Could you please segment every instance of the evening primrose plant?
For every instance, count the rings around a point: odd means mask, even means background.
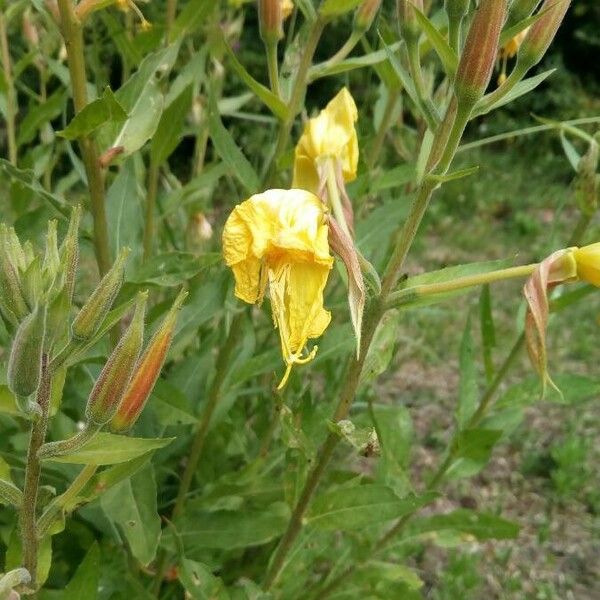
[[[519,396],[530,404],[555,388],[572,395],[585,385],[566,387],[546,343],[549,321],[591,293],[600,284],[600,249],[586,237],[598,209],[598,140],[586,130],[597,118],[567,123],[546,121],[532,129],[557,133],[575,173],[571,211],[578,217],[570,239],[556,240],[537,257],[527,248],[504,247],[505,260],[454,264],[438,271],[414,273],[414,245],[441,187],[452,181],[477,177],[477,167],[457,168],[457,154],[491,140],[463,141],[466,129],[475,137],[502,106],[536,89],[552,71],[529,73],[543,59],[571,3],[567,0],[447,0],[443,1],[303,0],[122,2],[61,0],[35,4],[29,13],[18,1],[0,16],[0,43],[19,34],[21,21],[48,43],[48,55],[2,43],[8,159],[0,163],[11,202],[0,228],[0,307],[6,383],[0,396],[0,501],[9,508],[0,519],[0,600],[26,594],[35,597],[280,599],[345,597],[421,598],[423,585],[415,545],[515,539],[520,527],[492,510],[448,509],[443,484],[477,475],[524,416],[522,408],[496,402],[523,348],[528,350],[536,385],[525,382]],[[375,381],[394,366],[396,346],[416,343],[404,330],[414,311],[449,300],[454,320],[468,320],[459,355],[460,382],[452,431],[433,436],[444,443],[436,464],[414,466],[411,449],[419,445],[403,393],[386,399]],[[515,340],[502,361],[494,344],[493,290],[507,280],[523,283],[523,294],[514,294]],[[479,289],[484,382],[480,381],[465,294]],[[32,116],[20,117],[16,108],[25,88]],[[39,239],[48,222],[44,252],[25,238]],[[35,59],[36,77],[26,77],[28,60]],[[492,81],[500,60],[502,79]]]

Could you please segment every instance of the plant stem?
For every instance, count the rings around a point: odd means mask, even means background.
[[[271,90],[276,96],[281,97],[279,78],[279,73],[277,51],[278,43],[270,41],[264,43],[267,62],[270,86]]]
[[[48,363],[48,357],[45,353],[42,357],[41,376],[40,382],[36,397],[36,401],[41,410],[41,416],[32,424],[25,473],[25,483],[23,493],[23,500],[20,517],[22,548],[22,565],[30,573],[33,587],[36,588],[36,580],[38,545],[39,541],[36,528],[36,517],[40,475],[41,471],[41,462],[38,456],[38,451],[44,441],[47,428],[51,388],[51,375]]]
[[[495,282],[516,278],[529,276],[537,266],[537,262],[532,264],[514,267],[456,278],[454,280],[437,283],[410,286],[410,280],[407,287],[389,295],[386,306],[388,308],[393,308],[409,304],[420,298],[428,296],[450,292]]]
[[[57,515],[71,503],[95,474],[98,468],[98,465],[86,465],[72,482],[65,492],[56,498],[51,502],[38,520],[37,525],[37,532],[40,539],[45,535],[52,524]]]
[[[269,182],[273,180],[277,169],[277,159],[285,152],[296,116],[300,109],[302,101],[306,92],[308,72],[321,35],[325,26],[325,21],[319,17],[313,23],[299,63],[290,98],[288,105],[288,114],[286,119],[281,123],[274,150],[265,166],[265,181]]]
[[[8,157],[9,161],[12,165],[17,166],[17,149],[15,129],[15,121],[17,110],[16,95],[13,80],[6,24],[6,20],[3,10],[0,14],[0,49],[6,89],[6,122],[8,149]]]
[[[167,0],[166,19],[166,43],[169,43],[171,30],[176,17],[177,12],[177,8],[178,0]]]
[[[80,147],[87,176],[90,196],[90,207],[93,219],[95,253],[99,271],[102,277],[109,269],[111,264],[105,206],[104,187],[104,180],[98,158],[98,153],[95,142],[91,138],[84,137],[79,140]],[[75,113],[79,113],[87,104],[87,84],[83,37],[81,24],[76,15],[71,0],[57,0],[61,19],[61,29],[65,44],[71,81]]]
[[[417,40],[409,40],[407,43],[407,48],[410,72],[420,106],[419,106],[429,128],[434,132],[437,128],[439,121],[439,117],[436,109],[429,95],[426,91],[422,73],[419,45]]]
[[[336,65],[345,59],[356,46],[360,40],[364,32],[357,30],[353,30],[350,36],[339,50],[335,54],[325,61],[309,68],[308,79],[310,83],[321,77],[322,72]]]
[[[455,17],[449,17],[449,23],[448,34],[449,44],[452,49],[458,54],[460,53],[461,41],[461,33],[462,17],[459,18]]]
[[[148,171],[148,179],[145,212],[145,223],[143,237],[143,257],[144,261],[148,260],[152,254],[155,228],[154,223],[154,217],[155,211],[159,177],[159,167],[151,161]]]
[[[188,494],[202,454],[213,414],[221,398],[222,386],[226,376],[231,357],[241,332],[244,314],[240,313],[233,318],[229,333],[218,354],[215,367],[215,374],[209,390],[207,401],[193,439],[188,460],[181,479],[171,518],[175,518],[183,513]],[[158,597],[166,569],[166,553],[162,552],[157,559],[156,574],[154,582],[154,594]]]

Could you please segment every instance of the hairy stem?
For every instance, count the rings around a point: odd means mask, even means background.
[[[104,181],[103,175],[98,158],[98,151],[95,143],[91,138],[83,137],[79,142],[87,177],[90,196],[90,209],[93,217],[94,245],[96,259],[101,277],[109,270],[111,264],[105,206]],[[76,15],[71,0],[57,0],[61,19],[61,29],[65,44],[70,75],[75,112],[79,113],[88,103],[86,87],[87,83],[82,26]]]
[[[20,518],[22,549],[22,566],[30,573],[33,587],[36,587],[37,558],[39,542],[36,527],[36,519],[41,463],[38,457],[38,452],[44,441],[47,428],[51,388],[51,375],[48,363],[48,356],[44,353],[42,360],[41,378],[36,397],[36,401],[41,410],[41,415],[32,425],[28,450],[25,474],[25,481]]]

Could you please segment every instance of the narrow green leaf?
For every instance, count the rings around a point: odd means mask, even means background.
[[[546,71],[530,78],[525,79],[516,84],[513,89],[497,101],[488,106],[485,97],[475,106],[473,113],[473,117],[486,114],[509,103],[530,92],[536,88],[551,75],[555,72],[556,69],[550,69]]]
[[[444,183],[464,178],[476,173],[479,169],[479,166],[475,166],[462,169],[442,175],[431,174],[426,177],[438,183]]]
[[[100,552],[97,542],[94,542],[83,559],[74,575],[62,592],[62,600],[96,600],[98,593],[98,588],[100,573]]]
[[[155,256],[147,261],[128,277],[127,281],[140,285],[157,285],[163,287],[171,287],[178,286],[190,279],[202,271],[222,262],[222,255],[218,253],[209,253],[199,256],[193,253],[177,252],[171,252]]]
[[[496,343],[494,318],[493,320],[491,293],[489,284],[482,286],[479,303],[480,311],[480,324],[483,350],[483,354],[486,376],[488,384],[492,381],[494,374],[494,368],[492,356],[492,351]]]
[[[428,18],[419,10],[415,8],[414,12],[421,28],[424,32],[436,53],[440,59],[445,72],[448,77],[452,78],[456,72],[458,64],[458,57],[455,52],[450,46],[446,40]]]
[[[215,98],[211,94],[209,110],[209,132],[217,153],[225,163],[227,163],[231,170],[238,178],[249,194],[255,193],[259,189],[260,181],[258,176],[250,163],[236,144],[231,135],[223,125],[220,118]]]
[[[189,0],[181,11],[177,17],[169,34],[169,42],[174,42],[186,35],[191,33],[201,26],[210,13],[217,4],[212,0]]]
[[[495,515],[484,513],[480,513],[466,509],[460,509],[446,514],[439,514],[415,520],[409,528],[411,534],[419,534],[450,530],[473,536],[480,541],[484,541],[492,539],[513,539],[517,537],[520,529],[519,525]]]
[[[102,125],[110,121],[116,123],[126,120],[128,115],[124,108],[122,107],[108,86],[104,92],[102,97],[97,99],[85,106],[83,110],[77,114],[73,118],[64,130],[57,132],[58,135],[67,139],[72,140],[89,135],[95,131]]]
[[[386,522],[414,512],[420,508],[430,503],[436,498],[436,494],[426,494],[422,496],[410,496],[403,498],[399,498],[392,489],[386,486],[377,484],[367,484],[353,487],[340,487],[332,491],[327,492],[315,500],[305,520],[306,524],[325,530],[351,530]]]
[[[564,131],[561,129],[559,134],[563,150],[571,166],[576,173],[579,171],[579,166],[581,158],[580,154],[578,152],[574,146],[566,136]]]
[[[384,190],[402,186],[414,181],[416,173],[414,165],[408,164],[404,164],[386,171],[386,172],[372,181],[370,188],[373,192],[378,192]]]
[[[208,567],[202,563],[194,561],[185,558],[181,563],[181,567],[178,572],[180,581],[189,596],[193,600],[229,600],[229,595],[221,579],[213,575]]]
[[[116,435],[104,432],[100,432],[79,450],[73,453],[55,457],[48,459],[54,462],[90,465],[107,465],[125,462],[144,455],[166,446],[172,442],[174,438],[153,439],[137,438]]]
[[[163,112],[157,128],[153,136],[151,146],[151,160],[154,166],[159,166],[165,162],[181,140],[183,127],[185,122],[185,118],[190,109],[193,97],[193,87],[190,85],[183,90]]]
[[[456,411],[456,417],[459,427],[462,429],[466,426],[476,409],[478,401],[479,393],[477,381],[477,374],[474,351],[474,347],[471,329],[471,314],[469,313],[461,342],[459,363],[460,377],[458,395],[458,403]]]
[[[411,78],[409,74],[402,65],[395,51],[388,45],[380,34],[380,39],[386,52],[388,59],[399,82],[406,92],[415,106],[420,106],[420,102]]]
[[[447,473],[447,477],[451,479],[456,479],[473,476],[479,472],[486,466],[489,461],[493,447],[502,435],[502,431],[479,428],[463,430],[458,437],[455,444],[455,456],[457,460],[453,463]]]
[[[223,36],[221,36],[221,41],[233,68],[238,75],[253,93],[268,107],[271,112],[281,120],[285,120],[288,115],[288,109],[285,103],[277,96],[266,87],[254,79],[247,71],[235,54]]]

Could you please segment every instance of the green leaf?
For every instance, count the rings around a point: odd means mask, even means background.
[[[339,487],[316,498],[305,520],[305,524],[324,530],[351,530],[390,521],[414,512],[433,501],[437,496],[433,494],[426,494],[422,496],[410,496],[400,499],[393,490],[387,486],[376,484],[367,484],[353,487]]]
[[[443,175],[430,174],[426,177],[438,183],[444,183],[464,178],[476,173],[479,169],[479,166],[473,166],[444,174]]]
[[[229,596],[221,579],[213,575],[208,567],[201,563],[187,559],[181,561],[181,567],[178,571],[180,581],[189,596],[193,600],[228,600]]]
[[[379,36],[388,57],[388,59],[399,82],[410,98],[415,106],[420,106],[420,102],[412,81],[411,77],[401,63],[397,55],[396,51],[392,50],[392,47],[385,42],[384,38],[380,34]]]
[[[491,383],[494,376],[494,368],[492,356],[492,351],[496,343],[495,326],[492,311],[492,303],[491,299],[490,284],[482,286],[479,303],[480,311],[480,324],[482,340],[484,365],[488,384]]]
[[[455,443],[454,450],[456,460],[449,469],[447,474],[448,478],[455,479],[473,476],[479,472],[489,461],[494,446],[502,435],[502,431],[480,428],[475,428],[462,431],[457,438]]]
[[[574,146],[566,136],[564,131],[561,129],[559,134],[563,150],[571,166],[576,173],[579,173],[579,168],[581,157],[580,155]],[[560,123],[557,123],[557,127],[560,127]]]
[[[495,515],[477,512],[465,509],[461,509],[445,514],[440,514],[415,520],[410,527],[410,534],[421,534],[447,530],[452,530],[462,534],[474,536],[477,540],[482,541],[493,539],[513,539],[517,537],[520,529],[518,525]]]
[[[89,465],[107,465],[125,462],[144,455],[166,446],[172,442],[174,438],[155,439],[137,438],[116,435],[104,432],[100,432],[76,452],[47,459],[54,462]]]
[[[101,506],[107,517],[118,525],[125,535],[132,553],[143,565],[147,565],[155,558],[161,534],[161,521],[157,511],[157,491],[154,471],[151,465],[148,465],[128,479],[115,486],[103,495],[101,499]]]
[[[193,89],[190,84],[178,95],[164,111],[152,140],[151,147],[151,160],[154,166],[158,166],[165,162],[181,140],[183,127],[185,122],[185,118],[191,106],[193,97]]]
[[[472,118],[486,114],[511,102],[535,89],[546,79],[553,74],[556,69],[550,69],[533,77],[525,79],[516,84],[513,89],[504,96],[492,104],[488,106],[486,100],[485,96],[475,107]]]
[[[452,78],[456,72],[458,64],[458,56],[438,30],[424,14],[415,7],[414,12],[421,28],[424,32],[436,53],[441,60],[444,71],[449,78]]]
[[[378,589],[381,582],[385,581],[398,584],[399,583],[406,585],[409,590],[415,591],[420,589],[424,584],[415,571],[410,567],[393,562],[386,562],[375,560],[371,560],[359,568],[359,574],[361,579],[370,583],[374,587],[371,589]],[[403,600],[405,595],[402,595]]]
[[[21,415],[21,414],[17,407],[15,397],[6,385],[0,385],[0,413],[8,414],[13,416],[17,416]]]
[[[331,17],[337,16],[349,12],[357,7],[363,0],[325,0],[322,4],[319,11],[322,16]]]
[[[122,107],[112,92],[110,87],[106,87],[102,97],[93,101],[86,106],[78,114],[77,113],[64,130],[57,132],[58,135],[67,139],[72,140],[89,135],[96,130],[102,125],[110,121],[116,123],[126,120],[128,115],[124,108]]]
[[[199,550],[207,548],[230,550],[252,546],[262,545],[280,536],[286,528],[290,515],[289,508],[286,504],[279,502],[262,511],[247,510],[189,513],[176,523],[188,556]]]
[[[222,262],[222,255],[218,253],[209,253],[199,256],[195,254],[182,252],[171,252],[155,256],[139,267],[127,280],[138,285],[157,285],[163,287],[171,287],[178,286],[187,281],[202,271]]]
[[[18,129],[17,143],[19,146],[31,142],[37,134],[39,129],[47,125],[52,120],[61,114],[65,110],[67,95],[67,90],[61,87],[55,92],[42,104],[33,107],[26,111],[25,116]]]
[[[213,0],[189,0],[179,14],[176,19],[169,34],[169,41],[173,42],[192,32],[202,25],[204,21],[217,4]]]
[[[250,163],[236,144],[232,137],[221,121],[218,110],[215,97],[211,94],[209,109],[209,132],[217,153],[237,177],[248,193],[252,194],[258,191],[260,185],[260,181],[258,176]]]
[[[372,181],[370,188],[372,192],[377,192],[405,185],[414,181],[416,173],[414,165],[408,164],[404,164],[388,170]]]
[[[461,342],[459,363],[460,377],[458,395],[458,403],[456,411],[456,417],[459,428],[464,429],[477,408],[479,393],[477,381],[477,372],[475,358],[475,353],[471,329],[471,316],[469,313]]]
[[[138,183],[136,176],[135,163],[134,159],[130,158],[125,161],[107,192],[106,201],[106,210],[110,247],[115,257],[122,247],[128,247],[133,249],[134,253],[139,253],[141,246],[141,242],[143,222],[143,215]]]
[[[234,70],[251,91],[264,103],[275,116],[282,120],[286,119],[288,115],[288,109],[285,103],[269,89],[254,79],[247,71],[228,44],[223,35],[221,33],[221,41],[228,57]]]
[[[61,198],[45,190],[36,178],[33,170],[27,170],[19,169],[6,160],[0,158],[0,174],[11,182],[15,182],[23,186],[41,199],[49,203],[59,214],[63,218],[70,218],[70,209]]]
[[[83,559],[74,575],[63,591],[61,596],[63,600],[95,600],[98,595],[98,588],[101,564],[100,561],[100,552],[97,542],[94,542]]]

